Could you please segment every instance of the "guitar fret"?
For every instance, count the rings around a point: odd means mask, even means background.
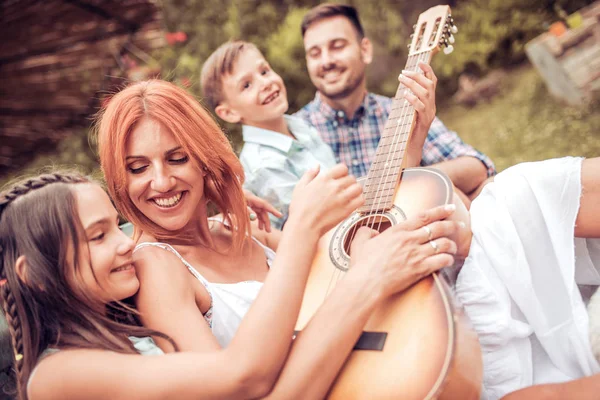
[[[397,175],[395,174],[391,175],[386,175],[385,179],[382,175],[381,179],[376,182],[368,181],[370,182],[365,183],[364,187],[369,187],[375,185],[379,185],[385,183],[391,182],[395,182],[397,179]]]

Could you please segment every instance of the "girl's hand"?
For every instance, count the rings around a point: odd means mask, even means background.
[[[404,290],[424,277],[442,268],[453,264],[457,246],[449,237],[461,229],[465,229],[461,223],[453,221],[443,221],[455,211],[455,206],[450,204],[425,211],[416,216],[391,227],[382,233],[363,227],[358,230],[351,246],[351,268],[362,269],[375,283],[375,287],[379,288],[382,295],[386,297]]]
[[[252,221],[258,219],[258,228],[267,232],[271,232],[271,223],[268,214],[270,213],[278,218],[282,217],[282,213],[273,207],[271,204],[255,195],[244,188],[244,193],[249,210],[249,219]]]
[[[331,229],[364,203],[361,187],[353,176],[348,175],[348,168],[342,164],[338,164],[325,173],[319,174],[319,167],[309,170],[301,179],[294,190],[289,210],[289,219],[296,218],[307,220],[316,228],[321,235]]]

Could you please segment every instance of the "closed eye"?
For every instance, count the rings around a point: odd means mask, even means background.
[[[187,155],[179,158],[171,159],[169,161],[176,164],[182,164],[186,163],[189,159],[189,158]]]
[[[103,239],[105,235],[103,232],[91,238],[90,241],[99,241]]]
[[[128,167],[129,171],[134,174],[138,174],[143,172],[147,167],[147,165],[143,165],[145,166],[137,167],[139,168]]]

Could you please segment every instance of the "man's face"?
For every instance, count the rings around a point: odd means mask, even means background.
[[[306,31],[304,37],[304,45],[306,56],[307,67],[311,80],[319,92],[326,97],[333,99],[342,99],[352,94],[355,90],[359,90],[364,82],[366,66],[371,62],[371,47],[367,38],[359,40],[357,31],[349,20],[342,16],[336,16],[313,23]]]

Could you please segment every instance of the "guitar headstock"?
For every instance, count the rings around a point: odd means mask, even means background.
[[[452,19],[450,6],[441,5],[430,8],[426,11],[420,14],[417,23],[413,28],[414,32],[411,36],[411,44],[408,45],[409,51],[409,55],[411,55],[427,51],[436,52],[444,46],[444,53],[449,55],[453,50],[454,36],[452,35],[458,31]]]

